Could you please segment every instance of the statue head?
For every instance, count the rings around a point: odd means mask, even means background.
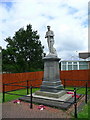
[[[50,30],[50,26],[48,24],[47,29]]]

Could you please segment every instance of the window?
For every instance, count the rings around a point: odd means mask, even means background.
[[[77,63],[78,62],[74,62],[72,63],[76,65]]]
[[[78,66],[77,65],[73,65],[73,70],[77,70],[78,68]]]
[[[66,70],[66,65],[62,65],[62,70]]]
[[[88,65],[88,62],[82,61],[80,61],[79,64],[82,65]]]
[[[79,65],[79,69],[88,69],[88,65]]]
[[[68,62],[69,65],[73,64],[71,63],[73,62]]]
[[[88,62],[82,61],[80,61],[79,64],[79,69],[88,69]]]
[[[66,62],[64,61],[61,63],[64,65],[66,65]]]
[[[68,65],[68,70],[72,70],[72,65]]]

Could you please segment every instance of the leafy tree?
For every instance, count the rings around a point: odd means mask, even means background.
[[[41,45],[41,41],[39,39],[39,34],[38,36],[37,31],[32,30],[32,26],[30,25],[31,24],[27,25],[26,31],[24,28],[20,28],[11,39],[11,37],[6,38],[5,40],[8,44],[7,43],[6,49],[2,49],[2,55],[3,59],[2,64],[2,70],[8,72],[26,72],[38,69],[43,69],[43,67],[42,54],[46,54],[44,53],[43,52],[44,46]]]

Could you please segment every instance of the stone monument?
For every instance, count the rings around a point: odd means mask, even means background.
[[[70,103],[67,103],[69,104],[62,102],[65,101],[70,101],[72,99],[72,95],[71,94],[67,94],[67,91],[63,89],[63,86],[60,79],[60,75],[59,64],[60,58],[58,58],[56,50],[54,47],[54,35],[53,31],[50,30],[50,26],[47,26],[48,31],[46,33],[45,38],[47,38],[48,47],[49,51],[49,54],[45,57],[43,58],[44,62],[44,75],[43,79],[42,84],[39,91],[37,91],[34,93],[33,94],[33,102],[41,104],[53,106],[58,107],[65,109],[67,109],[70,105]],[[21,98],[21,100],[31,101],[30,100],[30,98]]]
[[[59,63],[60,58],[57,57],[56,49],[54,47],[54,34],[52,30],[50,30],[50,26],[47,26],[48,31],[46,33],[45,38],[47,38],[47,41],[49,50],[49,54],[45,57],[43,58],[44,62],[44,75],[43,82],[41,86],[41,91],[54,92],[56,92],[54,93],[61,91],[59,90],[63,88],[63,87],[60,80],[60,76]]]
[[[49,54],[45,57],[43,58],[44,62],[44,75],[43,80],[40,91],[38,91],[34,94],[37,95],[42,95],[50,97],[51,96],[58,97],[65,93],[65,91],[63,91],[63,85],[61,84],[60,75],[59,64],[60,58],[57,57],[57,53],[55,48],[54,47],[54,33],[51,29],[50,31],[50,26],[47,26],[48,31],[46,33],[45,38],[47,38],[48,47],[49,51]]]

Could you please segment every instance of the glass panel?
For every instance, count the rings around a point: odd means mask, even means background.
[[[68,62],[68,64],[72,65],[72,62]]]
[[[77,65],[73,65],[73,70],[77,70],[78,69]]]
[[[77,62],[73,62],[73,64],[77,64]]]
[[[60,63],[64,64],[62,65],[65,65],[67,63],[64,61]]]
[[[72,70],[72,65],[68,65],[68,70]]]
[[[88,65],[88,62],[85,62],[82,64],[87,65]]]
[[[79,65],[79,69],[88,69],[88,65]]]
[[[66,65],[62,65],[62,70],[66,70]]]
[[[82,61],[80,61],[79,64],[82,65],[88,65],[88,62]]]

